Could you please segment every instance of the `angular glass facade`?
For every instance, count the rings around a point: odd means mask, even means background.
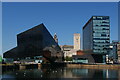
[[[4,53],[3,56],[5,58],[13,58],[14,60],[25,59],[34,59],[34,57],[39,56],[43,56],[43,55],[48,53],[47,52],[48,50],[51,54],[50,55],[49,59],[54,58],[56,58],[56,61],[61,61],[63,56],[63,53],[62,53],[60,48],[58,44],[59,43],[56,43],[52,36],[44,25],[45,24],[41,24],[39,25],[38,25],[21,33],[17,35],[17,47],[14,48]],[[47,56],[49,56],[49,55],[45,55],[44,57],[48,58]]]
[[[92,16],[91,18],[86,24],[83,28],[83,50],[89,50],[93,52],[94,54],[105,55],[108,53],[110,41],[110,25],[109,16]],[[104,58],[106,57],[104,56],[103,56]],[[105,61],[104,59],[103,62]]]

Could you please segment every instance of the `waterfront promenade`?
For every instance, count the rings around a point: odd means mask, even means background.
[[[69,68],[81,68],[94,69],[120,69],[120,64],[67,64],[65,65]]]

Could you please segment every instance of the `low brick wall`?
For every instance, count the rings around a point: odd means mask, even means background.
[[[100,64],[66,64],[66,67],[71,68],[81,68],[94,69],[120,69],[120,65],[114,65]]]

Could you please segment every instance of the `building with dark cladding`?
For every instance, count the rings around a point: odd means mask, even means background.
[[[6,58],[11,58],[15,60],[19,60],[28,58],[30,59],[34,59],[39,56],[42,56],[49,59],[54,58],[54,61],[62,61],[62,59],[63,55],[59,46],[58,43],[55,42],[55,41],[49,32],[44,25],[45,24],[41,24],[39,25],[34,27],[21,33],[17,35],[17,47],[14,48],[4,53],[3,57]],[[49,55],[48,57],[44,55],[48,54],[49,51],[50,57]],[[55,59],[56,58],[58,59]]]
[[[110,25],[109,16],[92,16],[88,22],[87,22],[83,28],[83,50],[87,50],[92,52],[90,53],[94,53],[91,55],[93,55],[95,62],[100,63],[105,63],[106,61],[106,54],[108,54],[109,47],[110,43]]]

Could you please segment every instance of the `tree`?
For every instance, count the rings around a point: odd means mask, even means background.
[[[72,61],[72,57],[70,57],[66,56],[65,60],[68,61]]]

